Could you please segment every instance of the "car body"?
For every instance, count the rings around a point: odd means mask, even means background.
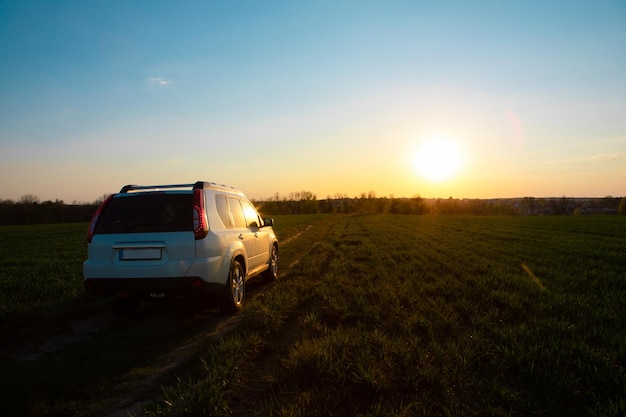
[[[119,193],[111,195],[99,206],[90,223],[88,233],[88,256],[83,265],[84,284],[89,294],[99,296],[117,295],[122,299],[160,298],[188,295],[217,300],[222,308],[229,311],[239,311],[243,306],[246,280],[261,275],[270,280],[277,280],[278,241],[272,227],[274,219],[263,219],[242,192],[231,187],[210,182],[200,181],[190,184],[143,186],[129,185],[122,188]]]

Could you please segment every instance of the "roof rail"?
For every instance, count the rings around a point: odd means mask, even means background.
[[[172,185],[156,185],[150,186],[130,185],[123,186],[119,193],[127,193],[132,191],[159,190],[164,189],[187,188],[193,188],[195,184],[174,184]]]
[[[192,184],[183,184],[161,185],[144,186],[138,185],[126,185],[120,189],[120,193],[127,193],[137,191],[144,191],[151,190],[156,191],[170,189],[181,189],[183,188],[196,190],[199,189],[219,189],[239,194],[243,196],[243,193],[239,190],[233,187],[212,182],[198,181]]]
[[[226,189],[232,191],[238,192],[241,191],[231,186],[226,185],[213,182],[201,181],[197,181],[193,186],[194,189],[206,189],[210,188],[219,189]]]

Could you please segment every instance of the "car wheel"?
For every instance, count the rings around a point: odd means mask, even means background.
[[[245,292],[245,272],[239,261],[233,259],[229,273],[228,282],[226,286],[226,292],[223,297],[222,310],[226,312],[231,313],[239,311],[243,308]]]
[[[267,270],[263,272],[263,277],[268,281],[273,281],[278,279],[278,252],[277,247],[273,244],[269,262],[269,266]]]

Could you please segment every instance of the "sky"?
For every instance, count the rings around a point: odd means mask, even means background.
[[[238,187],[251,198],[260,199],[302,191],[312,192],[320,199],[342,195],[351,197],[372,193],[378,196],[440,198],[597,197],[626,195],[626,1],[365,1],[34,1],[0,0],[0,199],[16,200],[29,193],[44,201],[91,202],[128,184],[152,185],[211,181]]]

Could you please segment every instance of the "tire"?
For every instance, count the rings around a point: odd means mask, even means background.
[[[223,297],[221,308],[223,312],[230,313],[234,313],[239,311],[243,308],[245,293],[245,272],[239,261],[233,259],[229,273],[228,280]]]
[[[267,270],[263,272],[263,278],[267,281],[274,281],[278,279],[278,251],[276,246],[272,244],[272,248],[269,261],[269,266]]]

